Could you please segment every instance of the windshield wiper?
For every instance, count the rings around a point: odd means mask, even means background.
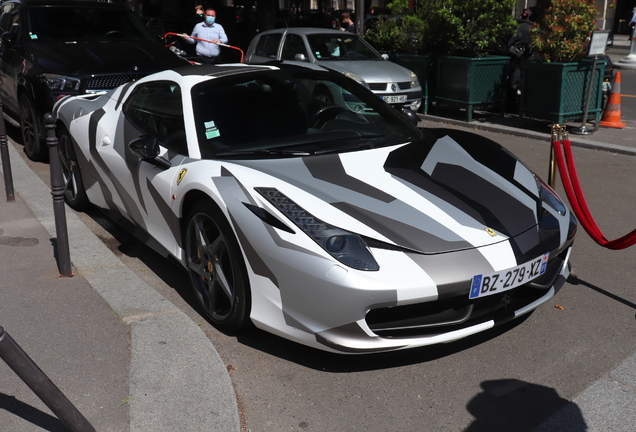
[[[339,152],[344,151],[363,149],[371,149],[376,147],[370,142],[364,142],[366,143],[361,143],[354,145],[345,146],[339,147],[320,150],[313,152],[314,155],[326,154]]]
[[[240,150],[221,152],[216,154],[215,157],[235,156],[244,155],[271,155],[294,156],[309,156],[311,153],[300,151],[287,150],[267,149],[254,149],[250,150]]]

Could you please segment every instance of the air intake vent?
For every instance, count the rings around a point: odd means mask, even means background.
[[[129,82],[137,80],[141,78],[146,75],[136,74],[129,74],[127,75],[113,75],[95,76],[89,79],[87,86],[87,90],[101,90],[112,89]]]

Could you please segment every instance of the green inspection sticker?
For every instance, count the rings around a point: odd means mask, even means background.
[[[220,133],[215,125],[214,121],[204,122],[206,139],[211,139],[220,136]]]

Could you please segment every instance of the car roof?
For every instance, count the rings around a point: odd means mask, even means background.
[[[281,33],[285,32],[288,33],[292,33],[301,35],[320,34],[328,34],[330,33],[351,36],[356,36],[354,33],[346,32],[339,30],[330,29],[322,28],[298,27],[292,27],[290,28],[283,28],[270,30],[259,33],[261,35],[266,34],[277,33]]]
[[[273,61],[265,64],[252,65],[244,64],[230,64],[186,66],[172,70],[182,76],[190,76],[211,77],[218,78],[231,75],[246,74],[262,71],[291,70],[309,70],[314,71],[329,72],[328,70],[319,66],[311,64],[290,64],[277,61]]]

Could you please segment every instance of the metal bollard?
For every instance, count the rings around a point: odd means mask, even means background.
[[[44,115],[45,128],[47,129],[47,135],[46,142],[49,147],[50,173],[53,202],[54,217],[56,228],[57,243],[58,263],[58,267],[61,275],[65,277],[71,277],[72,275],[67,225],[66,221],[64,197],[65,193],[57,147],[58,147],[58,140],[55,134],[55,123],[56,119],[50,112]]]
[[[47,406],[71,432],[95,432],[94,428],[88,421],[55,385],[0,325],[0,356],[7,364]]]
[[[10,159],[8,150],[6,128],[3,112],[3,104],[0,100],[0,155],[3,168],[4,180],[7,199],[8,202],[14,202],[15,200]]]

